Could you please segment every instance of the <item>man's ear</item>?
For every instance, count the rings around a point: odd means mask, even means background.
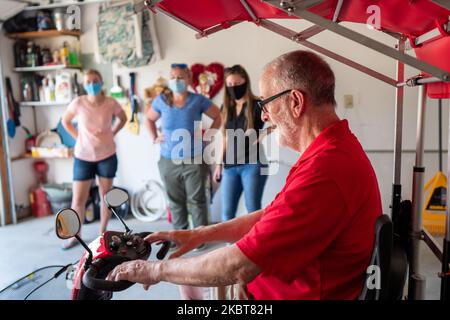
[[[305,96],[302,91],[296,90],[292,90],[290,94],[291,96],[291,103],[290,108],[292,112],[292,115],[296,118],[298,118],[305,113],[306,107],[305,100],[306,102]]]

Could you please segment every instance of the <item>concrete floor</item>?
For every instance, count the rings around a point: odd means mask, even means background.
[[[39,268],[49,265],[64,265],[78,260],[84,249],[80,246],[64,252],[61,248],[62,240],[56,237],[53,226],[54,222],[54,216],[37,219],[30,219],[17,224],[0,228],[0,237],[2,241],[0,245],[0,290],[21,277]],[[180,299],[178,286],[167,283],[159,283],[146,291],[138,284],[122,292],[115,293],[113,299],[147,300]],[[440,281],[436,274],[440,271],[440,263],[424,243],[421,252],[422,270],[427,279],[426,294],[427,299],[439,299]],[[70,293],[63,275],[31,295],[29,299],[70,299]],[[127,223],[131,229],[137,232],[167,230],[172,228],[167,221],[159,221],[151,223],[146,223],[133,219],[127,219]],[[0,294],[0,299],[22,299],[37,285],[31,282],[15,290],[10,289]],[[86,242],[92,241],[97,235],[99,224],[95,223],[84,225],[83,236]],[[39,273],[36,278],[37,282],[41,283],[52,276],[58,270],[54,268]],[[109,225],[110,230],[123,230],[122,224],[114,218]],[[192,254],[202,254],[218,247],[218,245],[209,248],[204,251]],[[149,259],[155,259],[155,249]]]
[[[56,236],[54,230],[54,216],[37,219],[31,219],[21,222],[16,225],[10,225],[0,228],[0,237],[3,241],[0,247],[0,290],[18,279],[39,268],[50,265],[65,265],[78,260],[84,250],[80,245],[66,251],[60,249],[63,241]],[[139,285],[135,285],[122,292],[114,293],[113,299],[148,300],[180,299],[178,286],[168,283],[159,283],[146,291]],[[64,274],[31,295],[29,299],[70,299],[70,294]],[[171,229],[171,225],[166,221],[159,221],[151,223],[142,222],[135,219],[127,219],[126,222],[130,229],[136,232],[166,230]],[[0,299],[23,299],[37,284],[29,282],[24,286],[14,290],[10,289],[0,294]],[[83,239],[88,243],[95,239],[98,233],[99,223],[95,222],[83,226]],[[36,273],[35,283],[41,283],[54,275],[58,268],[52,268]],[[109,226],[109,230],[125,230],[118,220],[112,219]],[[213,245],[202,251],[189,254],[191,255],[202,254],[220,246]],[[149,259],[155,259],[156,245]]]

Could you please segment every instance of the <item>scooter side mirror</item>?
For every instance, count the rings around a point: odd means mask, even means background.
[[[125,190],[118,188],[112,188],[112,189],[108,191],[105,195],[104,199],[106,203],[109,207],[116,208],[127,202],[129,200],[129,196],[127,192]]]
[[[73,209],[67,208],[68,209],[63,209],[58,212],[56,216],[56,228],[55,228],[57,236],[62,239],[68,239],[76,236],[79,232],[81,227],[81,223],[78,215]]]
[[[129,197],[128,192],[120,188],[111,188],[104,196],[104,200],[108,207],[111,211],[119,220],[123,225],[125,228],[126,232],[131,232],[131,231],[121,217],[117,213],[114,209],[119,207],[128,201],[129,201]]]

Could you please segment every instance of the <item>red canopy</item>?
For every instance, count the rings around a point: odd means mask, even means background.
[[[345,0],[338,14],[338,21],[346,21],[365,24],[372,13],[366,11],[370,5],[377,5],[380,9],[380,30],[404,35],[409,38],[418,58],[437,67],[450,72],[450,35],[441,26],[449,21],[450,11],[434,3],[430,0]],[[226,28],[233,22],[250,21],[257,23],[262,19],[298,19],[260,0],[245,0],[250,10],[246,9],[243,3],[239,0],[163,0],[156,5],[176,18],[189,25],[200,33],[212,27],[219,26]],[[325,18],[331,20],[335,12],[339,0],[327,0],[309,9],[309,11]],[[450,98],[450,83],[441,83],[429,86],[429,96],[435,98]],[[442,33],[438,37],[434,37],[432,41],[426,42],[417,47],[414,44],[414,39],[436,28]]]

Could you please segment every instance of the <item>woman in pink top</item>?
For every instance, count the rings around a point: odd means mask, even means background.
[[[101,74],[95,70],[88,70],[84,76],[84,85],[87,95],[80,96],[72,101],[62,119],[62,123],[68,132],[76,139],[76,143],[74,152],[73,189],[72,207],[79,215],[80,221],[84,221],[85,207],[93,180],[97,175],[101,202],[101,215],[100,234],[105,232],[111,214],[103,200],[104,194],[111,188],[117,169],[117,160],[114,136],[124,125],[126,121],[126,114],[115,99],[105,96],[102,92],[102,86],[103,82]],[[67,241],[63,247],[65,250],[79,243],[72,238]],[[78,120],[78,130],[73,126],[72,121],[76,116]],[[114,116],[117,120],[113,124]]]

